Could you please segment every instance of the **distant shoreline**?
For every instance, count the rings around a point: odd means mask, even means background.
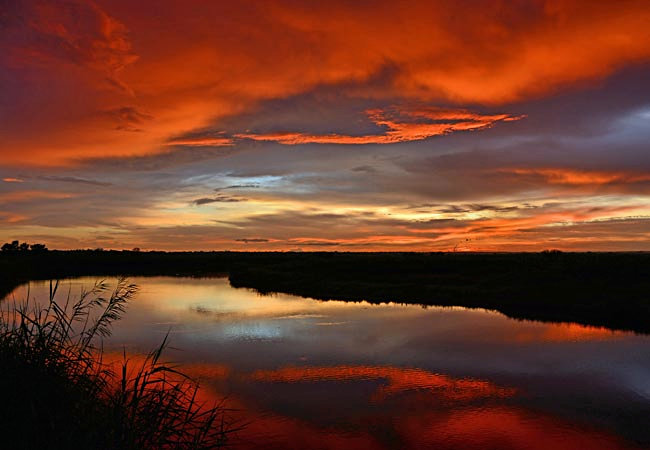
[[[156,276],[212,276],[228,274],[232,286],[251,288],[263,293],[279,292],[326,300],[392,302],[426,305],[477,307],[498,310],[511,318],[578,323],[650,334],[650,252],[600,252],[574,253],[552,252],[530,253],[434,253],[254,252],[151,252],[74,250],[69,251],[52,251],[36,254],[0,254],[0,297],[4,297],[19,285],[32,280],[55,279],[83,276]]]

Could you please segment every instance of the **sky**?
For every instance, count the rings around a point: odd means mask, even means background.
[[[97,248],[161,250],[426,251],[650,250],[650,8],[646,0],[609,2],[540,0],[478,1],[304,1],[107,0],[0,0],[0,240],[43,242],[51,248]]]

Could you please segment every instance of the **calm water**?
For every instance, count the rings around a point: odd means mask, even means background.
[[[230,287],[227,279],[155,278],[131,278],[142,290],[130,304],[125,318],[115,326],[108,350],[148,353],[171,330],[170,358],[183,364],[187,372],[201,379],[207,396],[226,397],[229,405],[239,410],[234,414],[250,424],[232,440],[240,448],[318,449],[322,448],[563,449],[650,448],[650,337],[570,324],[549,324],[511,320],[500,314],[482,310],[319,301],[286,295],[260,296],[252,291]],[[61,294],[70,287],[74,296],[83,285],[90,287],[96,279],[84,278],[62,283]],[[47,298],[46,283],[31,283],[31,297]],[[25,287],[17,289],[15,298],[24,298]]]

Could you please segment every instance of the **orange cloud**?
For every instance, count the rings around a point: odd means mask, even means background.
[[[511,217],[499,216],[460,220],[459,226],[453,227],[431,225],[430,227],[406,227],[407,232],[420,236],[435,235],[427,239],[427,245],[438,249],[458,251],[489,251],[498,250],[521,251],[538,251],[551,245],[555,248],[590,248],[602,238],[578,235],[574,232],[564,233],[563,228],[570,230],[570,226],[593,224],[603,220],[607,220],[627,214],[633,215],[646,211],[644,205],[630,205],[628,206],[611,206],[551,209],[539,211],[531,211]],[[619,245],[627,240],[632,244],[640,242],[639,232],[631,229],[632,237],[618,236],[613,229],[607,239],[617,241]],[[553,243],[549,244],[548,237],[553,236]]]
[[[355,136],[334,134],[324,135],[307,134],[298,132],[258,134],[239,134],[235,137],[263,141],[273,141],[290,145],[314,143],[323,144],[388,144],[426,139],[430,137],[448,134],[457,131],[472,131],[492,127],[496,122],[519,120],[522,116],[513,116],[505,114],[491,115],[482,115],[463,110],[448,110],[430,107],[419,109],[398,109],[394,111],[376,109],[365,111],[371,121],[387,130],[382,134]]]
[[[626,172],[593,171],[585,170],[578,170],[562,168],[508,168],[499,170],[500,172],[526,176],[538,176],[542,178],[550,184],[573,185],[588,185],[623,184],[645,182],[650,181],[650,174]]]
[[[15,38],[14,33],[22,33],[29,38],[21,40],[13,40],[14,46],[7,46],[4,63],[16,67],[37,65],[45,67],[61,64],[71,64],[96,72],[99,76],[98,81],[102,81],[111,86],[132,94],[130,88],[120,80],[118,74],[128,65],[136,61],[138,57],[133,52],[126,27],[118,20],[108,14],[93,2],[78,0],[69,0],[64,7],[43,1],[23,2],[23,13],[29,14],[29,21],[21,23],[22,29],[18,28],[15,23],[9,21],[6,32],[10,38]]]
[[[397,7],[393,2],[381,2],[370,7],[364,3],[332,2],[317,6],[309,4],[288,8],[282,3],[273,3],[272,14],[292,29],[309,35],[309,41],[318,44],[315,56],[339,65],[339,73],[365,67],[372,71],[389,60],[397,69],[393,86],[400,94],[420,98],[444,98],[462,102],[499,103],[510,102],[549,92],[568,83],[605,76],[617,68],[629,63],[647,60],[650,50],[646,44],[650,35],[646,25],[650,15],[644,1],[628,1],[615,5],[582,1],[562,1],[550,0],[532,3],[494,2],[474,3],[470,9],[463,3],[451,4],[440,1],[414,1],[402,3]]]
[[[1,214],[0,212],[0,221],[12,224],[14,223],[18,223],[28,219],[28,216],[19,214],[6,213],[2,212]]]
[[[172,146],[176,145],[183,146],[199,147],[220,146],[232,146],[234,141],[230,138],[224,137],[202,137],[200,138],[185,138],[173,139],[167,142],[166,145]]]
[[[168,152],[169,140],[216,123],[224,117],[251,110],[262,101],[285,98],[324,86],[339,85],[344,93],[365,98],[467,104],[501,105],[545,95],[574,84],[599,80],[624,67],[650,60],[650,11],[645,1],[589,2],[585,0],[524,2],[478,2],[468,9],[465,4],[434,1],[355,3],[336,1],[318,4],[283,1],[244,5],[212,2],[162,0],[154,17],[145,6],[133,2],[71,1],[63,9],[44,1],[32,0],[13,6],[0,33],[0,62],[9,72],[12,95],[2,107],[8,111],[0,152],[4,165],[70,165],[87,158],[126,157]],[[286,143],[312,142],[331,143],[397,142],[485,126],[470,119],[467,128],[428,124],[417,127],[386,119],[387,134],[371,137],[287,134],[266,137]],[[115,123],[116,118],[98,114],[104,111],[121,111],[132,106],[152,117],[136,127]]]
[[[39,199],[62,199],[75,197],[75,194],[59,192],[29,190],[31,191],[19,191],[0,193],[0,203],[5,202],[14,202],[29,201]]]

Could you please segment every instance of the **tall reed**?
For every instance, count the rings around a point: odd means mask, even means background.
[[[21,302],[5,300],[3,311],[0,315],[0,429],[4,429],[0,441],[5,443],[12,442],[11,448],[71,448],[124,449],[175,448],[186,449],[217,448],[223,446],[232,427],[226,420],[226,409],[220,404],[206,404],[198,400],[198,384],[176,368],[164,363],[161,358],[167,343],[167,335],[158,348],[145,357],[143,363],[136,364],[125,355],[118,364],[104,361],[103,340],[110,336],[112,324],[124,314],[127,303],[136,295],[139,288],[122,277],[111,291],[105,282],[96,283],[91,289],[82,291],[75,301],[69,292],[63,305],[56,300],[59,282],[50,282],[49,298],[45,306],[27,298]]]

